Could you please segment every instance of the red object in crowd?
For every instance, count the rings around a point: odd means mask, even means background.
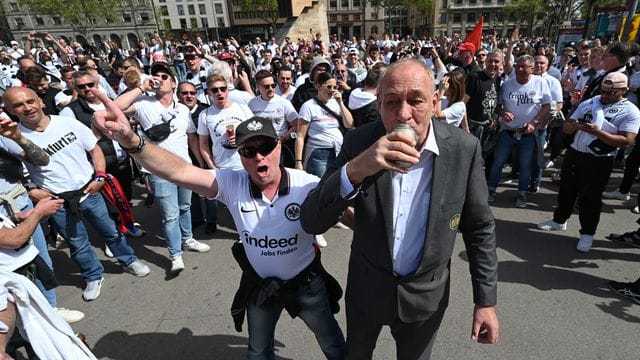
[[[482,33],[484,17],[482,15],[474,28],[467,36],[464,41],[465,42],[470,42],[474,44],[475,46],[476,51],[482,48]]]

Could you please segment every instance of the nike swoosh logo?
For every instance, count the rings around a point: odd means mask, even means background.
[[[241,208],[241,212],[246,213],[253,212],[257,210],[255,209],[251,209],[247,210],[242,207]]]

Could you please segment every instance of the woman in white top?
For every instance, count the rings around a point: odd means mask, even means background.
[[[469,130],[466,113],[466,105],[463,100],[465,94],[464,73],[460,71],[451,71],[443,78],[439,85],[439,99],[437,103],[434,117],[438,120],[440,120],[457,127],[461,127],[469,133]]]
[[[322,177],[328,165],[334,161],[341,148],[343,138],[340,121],[345,129],[353,128],[353,117],[342,101],[342,96],[338,89],[336,80],[330,73],[326,72],[318,75],[315,87],[317,91],[317,96],[305,102],[300,108],[295,151],[295,164],[297,169],[304,169],[309,173]],[[303,159],[303,148],[305,154]]]

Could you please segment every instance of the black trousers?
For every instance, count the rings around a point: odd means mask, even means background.
[[[625,161],[625,170],[623,178],[621,183],[619,187],[619,191],[624,194],[629,193],[633,183],[639,172],[640,162],[640,142],[636,141],[636,142],[630,153]]]
[[[558,196],[558,205],[554,213],[553,220],[558,223],[564,223],[569,218],[573,211],[576,199],[578,199],[580,228],[580,234],[594,235],[599,222],[602,205],[602,194],[609,180],[615,157],[598,157],[569,148],[566,154],[561,171],[561,181]]]

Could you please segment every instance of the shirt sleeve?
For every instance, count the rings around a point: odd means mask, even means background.
[[[290,101],[284,101],[284,106],[285,116],[286,120],[290,123],[294,121],[299,117],[298,113],[293,106]]]
[[[356,197],[359,189],[354,187],[350,180],[348,178],[346,169],[348,163],[341,168],[341,181],[340,194],[342,198],[346,200],[350,200]]]
[[[312,116],[310,107],[308,104],[308,102],[306,102],[301,106],[299,114],[299,118],[305,121],[306,122],[311,122]]]
[[[198,133],[196,134],[206,136],[204,135],[209,135],[209,131],[206,125],[206,115],[207,111],[205,110],[199,114],[198,121],[197,132]]]

